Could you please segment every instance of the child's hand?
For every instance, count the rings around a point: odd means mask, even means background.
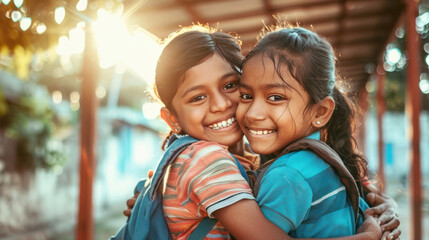
[[[373,193],[369,193],[367,196],[368,203],[373,207],[366,210],[365,213],[371,215],[375,217],[379,223],[383,232],[382,240],[388,240],[399,239],[401,232],[398,228],[400,223],[397,211],[397,204],[390,198],[377,194]]]
[[[130,217],[132,210],[132,209],[134,206],[138,196],[141,193],[137,192],[134,196],[126,201],[127,209],[123,211],[123,213],[126,217]]]
[[[377,222],[375,218],[373,216],[366,214],[364,215],[365,219],[362,225],[358,230],[358,235],[365,234],[366,237],[364,238],[367,240],[379,240],[382,236],[382,232],[380,226]]]
[[[134,196],[126,201],[127,209],[123,211],[123,213],[126,217],[130,217],[132,210],[138,197],[140,193],[141,192],[137,192]],[[148,177],[149,179],[153,176],[154,172],[153,170],[149,170],[148,173]]]

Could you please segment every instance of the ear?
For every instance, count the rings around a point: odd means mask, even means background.
[[[329,96],[319,102],[315,107],[315,113],[312,121],[312,125],[316,128],[321,128],[327,124],[331,117],[335,108],[335,102],[333,98]]]
[[[174,133],[180,133],[181,131],[181,127],[177,119],[173,113],[165,107],[162,107],[160,111],[161,118],[167,123]]]

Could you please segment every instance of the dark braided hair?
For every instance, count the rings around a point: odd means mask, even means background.
[[[330,44],[325,40],[313,32],[304,28],[296,27],[297,28],[287,27],[269,30],[256,46],[246,57],[244,62],[253,57],[258,55],[262,55],[272,60],[278,74],[281,78],[281,67],[285,66],[291,74],[307,92],[310,98],[309,106],[317,103],[330,95],[335,100],[335,109],[328,123],[320,130],[321,134],[321,140],[326,143],[339,154],[345,165],[357,182],[364,176],[366,176],[367,168],[367,161],[357,150],[357,145],[353,133],[355,121],[354,116],[354,104],[339,89],[336,85],[336,80],[337,76],[335,68],[335,59],[334,52]]]

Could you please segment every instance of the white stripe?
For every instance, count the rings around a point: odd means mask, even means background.
[[[324,200],[338,193],[339,192],[344,191],[345,189],[345,187],[343,186],[325,195],[319,199],[313,202],[312,202],[311,206],[312,206],[316,205],[320,203]]]

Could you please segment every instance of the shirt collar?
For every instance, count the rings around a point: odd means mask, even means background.
[[[306,137],[307,138],[318,140],[320,140],[320,132],[318,131],[315,132]]]

